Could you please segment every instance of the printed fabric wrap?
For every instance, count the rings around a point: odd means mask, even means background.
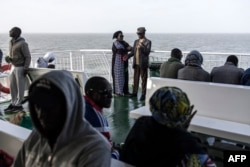
[[[196,111],[192,112],[193,108],[193,104],[192,106],[190,106],[190,102],[185,92],[184,92],[180,89],[176,87],[162,87],[154,92],[149,101],[150,106],[150,110],[152,113],[153,118],[159,123],[171,128],[179,127],[180,128],[188,128],[190,122],[193,116],[195,115]]]
[[[33,125],[29,114],[26,112],[22,111],[18,111],[18,112],[14,114],[9,118],[9,122],[31,130],[33,129]]]

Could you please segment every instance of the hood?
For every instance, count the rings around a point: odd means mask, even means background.
[[[55,56],[53,52],[49,52],[45,54],[43,58],[45,60],[49,63],[50,63],[55,60]]]
[[[197,66],[201,66],[203,62],[203,58],[200,52],[196,50],[194,50],[189,53],[188,54],[185,60],[185,65]]]
[[[71,73],[67,71],[61,70],[54,70],[52,71],[47,73],[42,76],[32,83],[29,89],[29,95],[31,95],[31,91],[38,81],[42,79],[46,79],[47,80],[54,84],[63,94],[66,100],[66,119],[63,128],[58,137],[58,139],[55,145],[55,147],[60,147],[68,143],[73,139],[82,137],[86,136],[89,131],[90,126],[84,118],[85,105],[84,104],[83,97],[80,90]],[[39,133],[39,129],[38,124],[39,123],[33,122]],[[35,121],[36,119],[32,120]],[[29,96],[28,99],[29,101]]]
[[[18,37],[17,39],[12,39],[11,42],[14,43],[21,41],[25,41],[26,40],[22,37]]]

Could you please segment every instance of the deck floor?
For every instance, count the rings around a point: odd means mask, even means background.
[[[110,128],[112,138],[115,143],[119,143],[124,142],[125,139],[129,131],[133,125],[135,121],[135,120],[129,117],[129,112],[132,110],[142,106],[146,103],[145,102],[141,102],[139,99],[140,96],[131,98],[127,97],[114,97],[113,99],[111,108],[107,109],[104,109],[104,113],[108,120]]]
[[[130,118],[129,117],[129,111],[142,106],[146,103],[140,101],[139,98],[140,98],[140,94],[136,97],[130,98],[125,96],[123,97],[118,97],[114,96],[112,101],[111,108],[104,108],[104,114],[107,118],[109,123],[111,135],[113,142],[118,143],[123,143],[129,131],[133,125],[135,121],[134,119]],[[0,111],[3,112],[5,108],[7,108],[10,102],[5,100],[5,102],[1,102],[0,107]],[[10,115],[6,115],[0,117],[7,119],[12,116]],[[26,112],[28,109],[27,103],[23,105],[23,106]]]

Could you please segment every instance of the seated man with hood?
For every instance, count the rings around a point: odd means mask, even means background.
[[[184,65],[181,61],[182,57],[183,57],[182,52],[180,49],[176,48],[172,49],[171,53],[171,57],[165,62],[161,65],[160,72],[160,77],[167,78],[172,78],[177,79],[178,70],[184,67]]]
[[[84,103],[81,92],[71,73],[64,71],[60,71],[56,70],[45,74],[32,83],[29,89],[29,95],[27,99],[29,103],[29,109],[32,121],[35,128],[23,145],[16,158],[14,166],[17,167],[30,167],[34,166],[45,167],[52,166],[59,167],[63,166],[64,167],[109,167],[111,159],[110,152],[110,146],[106,139],[92,127],[84,117]]]
[[[162,87],[154,92],[149,101],[152,116],[143,116],[136,120],[124,143],[121,155],[121,160],[137,167],[161,167],[165,166],[176,167],[182,167],[186,166],[191,167],[196,166],[215,167],[216,165],[211,160],[207,153],[206,148],[202,146],[198,139],[190,133],[187,129],[196,111],[193,112],[193,105],[191,106],[187,94],[177,87]]]
[[[184,80],[199,81],[210,82],[210,74],[201,67],[201,66],[203,62],[203,58],[200,52],[196,50],[192,50],[187,56],[185,60],[185,67],[179,70],[178,73],[178,77],[176,78]]]

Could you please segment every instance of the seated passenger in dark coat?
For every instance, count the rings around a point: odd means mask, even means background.
[[[238,68],[238,59],[235,55],[232,55],[228,56],[226,61],[224,65],[219,67],[214,67],[211,72],[210,77],[211,75],[211,81],[214,82],[219,83],[236,84],[240,84],[240,81],[244,71],[242,68]]]
[[[241,85],[250,86],[250,68],[249,68],[245,70],[242,76],[240,83]]]
[[[185,60],[185,67],[179,70],[178,73],[178,79],[188,80],[195,81],[199,81],[210,82],[210,76],[208,72],[204,70],[201,66],[203,62],[203,58],[200,52],[195,50],[192,50],[187,56]]]
[[[178,70],[184,67],[184,65],[181,61],[181,60],[183,56],[181,50],[177,48],[173,48],[175,49],[172,49],[171,53],[171,57],[165,62],[161,65],[160,72],[160,77],[167,78],[172,78],[177,79]]]
[[[126,138],[121,155],[121,160],[137,167],[167,167],[165,166],[174,167],[178,166],[181,167],[186,166],[190,167],[197,166],[205,166],[214,167],[215,165],[211,160],[208,155],[205,148],[201,144],[197,138],[187,131],[188,126],[196,111],[193,112],[193,106],[190,105],[190,102],[185,92],[178,88],[174,87],[162,87],[155,92],[149,100],[150,106],[150,111],[152,112],[152,116],[143,116],[138,119],[137,120]]]

